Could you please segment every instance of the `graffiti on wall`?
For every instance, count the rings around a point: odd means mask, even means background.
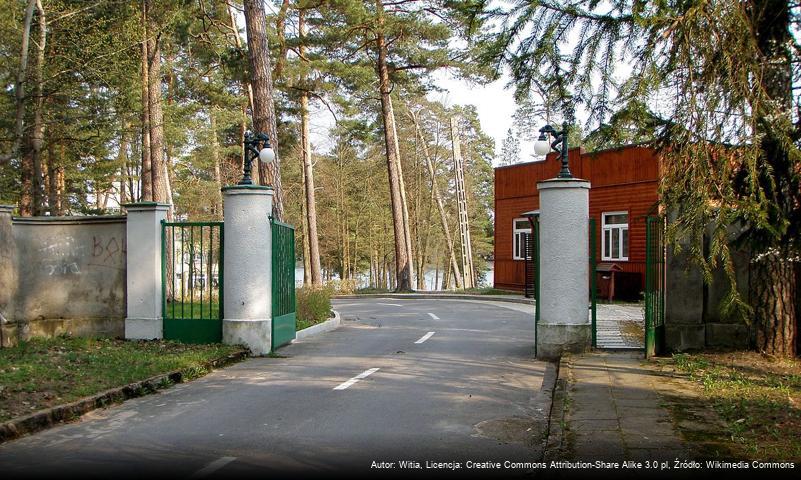
[[[53,238],[46,242],[44,246],[38,249],[42,269],[48,276],[76,275],[82,273],[79,264],[89,251],[88,246],[80,244],[74,237],[68,235],[63,237]]]
[[[124,240],[120,240],[114,235],[93,235],[90,240],[84,239],[77,239],[69,234],[61,237],[48,239],[41,248],[37,250],[42,272],[49,276],[56,276],[79,275],[85,272],[87,268],[93,266],[123,269],[125,264],[121,260],[126,252]]]
[[[120,261],[126,252],[125,243],[119,240],[114,236],[92,236],[92,265],[101,266],[112,266],[116,268],[122,268]]]

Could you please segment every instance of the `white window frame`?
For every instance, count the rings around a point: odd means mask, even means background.
[[[518,244],[518,233],[527,233],[530,235],[532,232],[531,224],[529,219],[524,217],[519,218],[515,218],[513,221],[513,239],[512,250],[513,260],[526,260],[525,256],[520,256],[516,253],[519,251]],[[521,229],[517,228],[517,221],[525,221],[529,227],[525,229]]]
[[[607,216],[616,215],[626,215],[628,220],[629,216],[629,211],[612,211],[601,213],[602,226],[601,231],[601,256],[603,261],[629,261],[629,255],[622,256],[624,250],[623,247],[623,230],[627,231],[629,234],[629,249],[631,240],[629,225],[630,221],[624,224],[620,223],[616,224],[607,224],[606,221]],[[612,236],[611,231],[615,229],[619,230],[618,241],[618,245],[621,256],[616,258],[611,255],[613,251],[610,245],[609,251],[610,255],[606,255],[606,232],[610,230],[610,240]]]

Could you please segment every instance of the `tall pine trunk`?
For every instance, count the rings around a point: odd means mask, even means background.
[[[756,341],[758,350],[779,356],[791,357],[795,355],[796,331],[796,295],[797,287],[794,262],[786,261],[790,256],[790,251],[785,250],[765,255],[753,264],[751,294],[755,317],[757,321]]]
[[[8,155],[0,156],[0,163],[8,162],[11,159],[19,156],[25,131],[25,102],[26,98],[25,91],[28,66],[30,35],[31,26],[34,12],[37,0],[28,0],[23,23],[23,27],[21,39],[20,62],[16,75],[14,92],[15,98],[15,117],[14,138],[11,151]],[[24,173],[21,180],[25,181]]]
[[[169,178],[164,157],[164,139],[161,82],[161,43],[154,24],[151,22],[150,34],[148,41],[148,99],[151,165],[152,193],[153,202],[168,203]]]
[[[788,148],[781,133],[776,131],[783,121],[790,124],[792,109],[792,56],[788,46],[792,43],[790,28],[790,8],[785,0],[762,0],[752,2],[753,25],[757,43],[765,58],[762,82],[766,92],[776,105],[780,105],[786,118],[764,118],[761,124],[767,127],[761,142],[763,159],[769,168],[763,168],[759,180],[766,197],[781,213],[784,218],[790,218],[795,207],[793,204],[798,195],[791,177],[795,174],[789,155]],[[799,252],[790,251],[787,246],[793,239],[774,237],[773,243],[755,260],[751,286],[751,303],[754,308],[757,346],[760,350],[773,355],[787,357],[795,355],[796,302],[799,298],[791,259]]]
[[[300,100],[301,132],[301,148],[303,168],[302,174],[304,179],[304,196],[307,231],[309,246],[309,261],[312,285],[322,286],[322,281],[319,246],[319,241],[317,229],[317,217],[313,168],[311,153],[311,147],[309,127],[309,95],[307,91],[302,90]],[[304,40],[305,34],[304,11],[300,9],[298,23],[300,40],[299,51],[299,56],[304,59]]]
[[[439,215],[440,223],[446,243],[450,262],[450,267],[453,271],[457,288],[463,288],[462,275],[456,257],[455,249],[448,222],[443,200],[437,182],[434,167],[426,141],[422,134],[416,114],[409,108],[409,114],[415,127],[416,133],[421,142],[424,156],[432,187],[433,194],[436,202]]]
[[[302,234],[303,261],[304,275],[303,283],[307,286],[311,284],[311,275],[310,277],[311,270],[310,255],[309,250],[310,250],[308,234],[308,217],[306,213],[306,202],[301,200],[301,212]],[[305,180],[301,174],[302,189],[305,191]]]
[[[142,143],[141,152],[140,193],[140,201],[153,201],[153,195],[151,152],[150,127],[149,91],[148,52],[148,0],[143,0],[142,5],[142,16],[141,20],[142,28],[141,61],[141,101],[142,105],[141,120],[141,124],[142,132],[141,137]]]
[[[49,142],[47,148],[48,157],[46,162],[47,174],[47,191],[49,210],[51,216],[58,216],[63,215],[62,204],[62,192],[60,189],[59,177],[63,180],[63,170],[60,159],[56,152],[56,146],[53,142]]]
[[[129,193],[126,188],[127,180],[128,149],[129,145],[129,140],[128,125],[126,121],[123,121],[119,148],[117,158],[117,164],[119,169],[119,173],[118,177],[120,186],[119,193],[119,199],[121,205],[129,202]]]
[[[36,100],[34,104],[34,118],[31,138],[33,175],[32,188],[33,207],[32,209],[33,215],[43,215],[45,194],[43,180],[43,150],[45,129],[43,116],[44,102],[44,77],[43,73],[45,58],[45,53],[47,34],[47,21],[44,9],[40,0],[37,0],[36,5],[38,13],[37,21],[39,37],[37,44],[37,53],[34,74],[34,80],[36,88]]]
[[[240,163],[238,168],[241,172],[247,153],[243,144],[248,123],[247,110],[249,107],[253,112],[253,90],[249,81],[244,77],[241,84],[242,92],[247,94],[248,101],[247,105],[242,105],[241,110],[240,137],[241,154]],[[243,47],[237,23],[233,5],[229,3],[228,7],[229,19],[229,25],[233,33],[234,43],[237,50],[241,52]],[[260,184],[259,168],[252,170],[251,174],[254,184]]]
[[[20,215],[25,216],[34,216],[43,214],[44,195],[43,184],[42,153],[44,132],[44,125],[42,116],[44,103],[43,92],[43,66],[45,58],[44,53],[46,37],[46,17],[40,1],[36,0],[35,4],[37,15],[37,25],[39,36],[37,44],[37,53],[32,70],[33,81],[35,86],[35,101],[33,105],[33,125],[26,138],[25,146],[21,161],[22,189],[20,200]],[[24,88],[20,82],[19,88]],[[27,64],[27,50],[25,54]]]
[[[403,172],[403,164],[401,159],[399,143],[399,137],[397,131],[397,122],[395,121],[394,108],[392,102],[391,93],[388,98],[389,104],[389,109],[392,115],[392,120],[391,124],[393,131],[393,145],[395,152],[395,156],[397,164],[400,194],[403,214],[403,227],[405,239],[407,257],[409,260],[409,275],[411,279],[414,275],[414,269],[411,233],[410,223],[406,190]]]
[[[273,215],[279,221],[284,219],[283,196],[280,175],[280,158],[278,150],[277,122],[273,97],[272,73],[266,28],[266,18],[262,0],[243,0],[248,46],[249,73],[253,95],[253,123],[255,131],[266,133],[276,154],[275,160],[268,165],[260,163],[258,168],[262,182],[274,188]]]
[[[409,225],[405,222],[404,207],[401,191],[401,185],[398,152],[396,148],[395,125],[395,118],[390,97],[391,93],[387,55],[387,45],[383,30],[384,26],[384,14],[382,0],[376,0],[376,7],[378,14],[376,36],[376,45],[378,56],[378,61],[377,65],[386,151],[393,225],[395,244],[395,260],[396,290],[401,291],[411,291],[411,260],[407,243],[409,236],[406,231]]]
[[[214,174],[214,179],[216,183],[215,201],[214,208],[215,208],[214,215],[216,219],[223,219],[223,201],[221,189],[222,189],[220,149],[219,146],[216,117],[216,109],[212,108],[210,112],[211,145]]]

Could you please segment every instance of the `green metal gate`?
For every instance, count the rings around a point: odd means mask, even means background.
[[[296,337],[296,310],[295,287],[295,231],[293,226],[271,219],[272,247],[272,350],[290,342]]]
[[[596,282],[597,278],[596,269],[597,262],[596,251],[596,220],[590,217],[589,222],[589,267],[590,299],[591,329],[591,344],[593,348],[597,348],[597,287]]]
[[[165,339],[189,343],[219,343],[222,338],[223,296],[223,277],[224,226],[222,222],[170,222],[162,221],[162,303],[163,335]]]
[[[664,244],[665,224],[663,217],[646,217],[646,264],[645,287],[645,353],[647,358],[664,352],[664,313],[665,283],[665,248]]]

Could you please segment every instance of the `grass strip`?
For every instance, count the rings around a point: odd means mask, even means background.
[[[4,421],[42,409],[67,403],[111,389],[177,370],[182,372],[184,380],[198,377],[208,373],[205,365],[214,360],[240,351],[241,347],[217,344],[203,345],[194,345],[165,341],[128,341],[116,339],[61,336],[54,338],[29,340],[14,347],[0,349],[0,421]]]
[[[673,362],[678,370],[689,374],[689,378],[702,388],[705,399],[710,402],[726,425],[725,438],[731,449],[746,458],[782,461],[801,461],[801,361],[797,359],[779,359],[753,352],[729,352],[725,353],[684,354],[674,355]]]

